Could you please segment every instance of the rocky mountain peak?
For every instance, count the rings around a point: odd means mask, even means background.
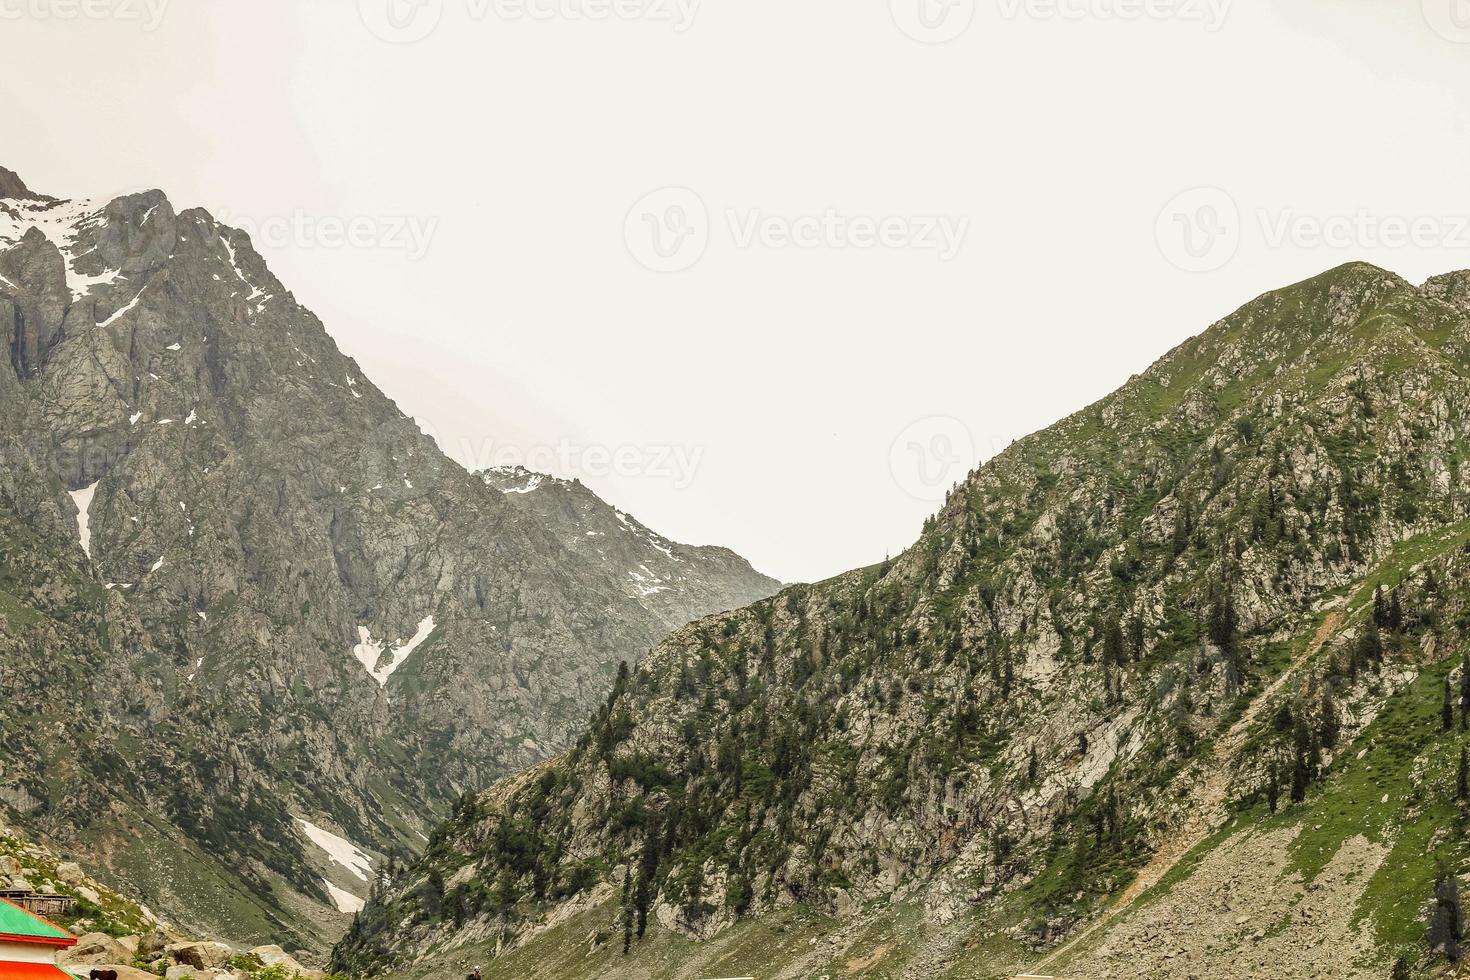
[[[1435,276],[1426,281],[1422,288],[1426,295],[1447,302],[1463,311],[1470,312],[1470,270],[1462,270]]]
[[[372,868],[420,850],[426,833],[462,794],[560,751],[618,674],[684,621],[768,596],[777,586],[732,553],[680,546],[629,520],[579,484],[532,478],[496,485],[454,463],[370,379],[272,273],[247,236],[198,209],[176,211],[158,190],[102,201],[41,198],[8,173],[0,223],[0,413],[0,667],[8,694],[0,710],[8,750],[0,774],[0,806],[32,834],[70,839],[162,913],[214,935],[325,946],[373,887]],[[168,868],[210,866],[200,882],[181,883]],[[87,724],[64,724],[79,697],[90,705]]]
[[[0,167],[0,199],[41,199],[41,196],[33,193],[16,173],[4,167]]]

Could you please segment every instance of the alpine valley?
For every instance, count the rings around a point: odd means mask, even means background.
[[[409,859],[460,797],[568,748],[620,669],[688,620],[767,597],[779,586],[726,549],[677,545],[595,497],[585,486],[519,471],[468,472],[447,458],[358,368],[270,271],[247,237],[200,210],[178,211],[156,190],[107,201],[60,200],[32,192],[15,174],[0,169],[0,324],[7,356],[0,375],[0,738],[0,816],[125,895],[191,933],[323,953],[342,933],[382,869]]]
[[[487,978],[913,977],[1222,978],[1439,976],[1458,955],[1470,785],[1470,499],[1463,486],[1470,429],[1470,272],[1413,284],[1373,266],[1354,263],[1259,298],[1180,346],[1107,398],[1012,446],[965,479],[902,556],[687,624],[616,682],[570,749],[460,803],[415,863],[392,869],[333,954],[342,973],[417,978],[457,976],[480,963]]]
[[[92,962],[212,979],[325,962],[343,976],[438,980],[482,965],[486,980],[773,978],[1403,978],[1448,975],[1466,933],[1459,886],[1470,865],[1470,352],[1470,271],[1417,284],[1358,262],[1252,300],[1092,406],[1013,445],[960,482],[906,553],[821,583],[782,587],[727,550],[674,544],[578,484],[519,469],[466,472],[368,380],[267,268],[246,235],[152,191],[103,202],[51,199],[0,170],[0,313],[10,358],[0,370],[0,802],[0,883],[70,896]]]

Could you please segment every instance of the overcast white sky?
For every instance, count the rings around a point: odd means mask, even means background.
[[[255,234],[272,267],[384,390],[466,463],[523,459],[573,475],[662,532],[688,542],[728,544],[783,580],[818,579],[908,546],[946,484],[1009,442],[1106,394],[1166,350],[1258,293],[1360,257],[1415,279],[1470,264],[1470,3],[1442,0],[584,0],[0,0],[8,68],[0,79],[1,161],[44,193],[90,197],[161,186],[179,208],[200,205]],[[332,222],[355,222],[357,243],[339,245]]]

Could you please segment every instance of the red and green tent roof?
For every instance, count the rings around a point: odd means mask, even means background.
[[[0,942],[32,943],[57,947],[73,946],[78,940],[69,932],[5,899],[0,899]]]

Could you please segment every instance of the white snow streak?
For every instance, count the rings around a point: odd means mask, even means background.
[[[379,662],[383,657],[385,646],[381,641],[374,641],[367,627],[358,626],[359,643],[353,647],[353,655],[381,687],[385,687],[391,675],[404,664],[415,650],[428,638],[435,628],[435,618],[431,615],[421,620],[414,635],[399,645],[387,649],[388,661],[380,667]]]
[[[83,551],[90,559],[91,555],[91,540],[89,511],[95,492],[100,480],[87,487],[68,493],[78,510],[77,519],[79,540]]]
[[[323,884],[339,911],[350,915],[361,911],[365,906],[365,901],[350,892],[336,886],[326,879],[322,879]]]
[[[133,309],[137,307],[142,297],[142,289],[137,296],[125,306],[114,313],[99,325],[104,328],[111,325]]]
[[[372,859],[352,842],[323,829],[298,816],[297,820],[306,836],[318,847],[325,852],[332,861],[342,866],[364,882],[368,881],[372,866]]]

